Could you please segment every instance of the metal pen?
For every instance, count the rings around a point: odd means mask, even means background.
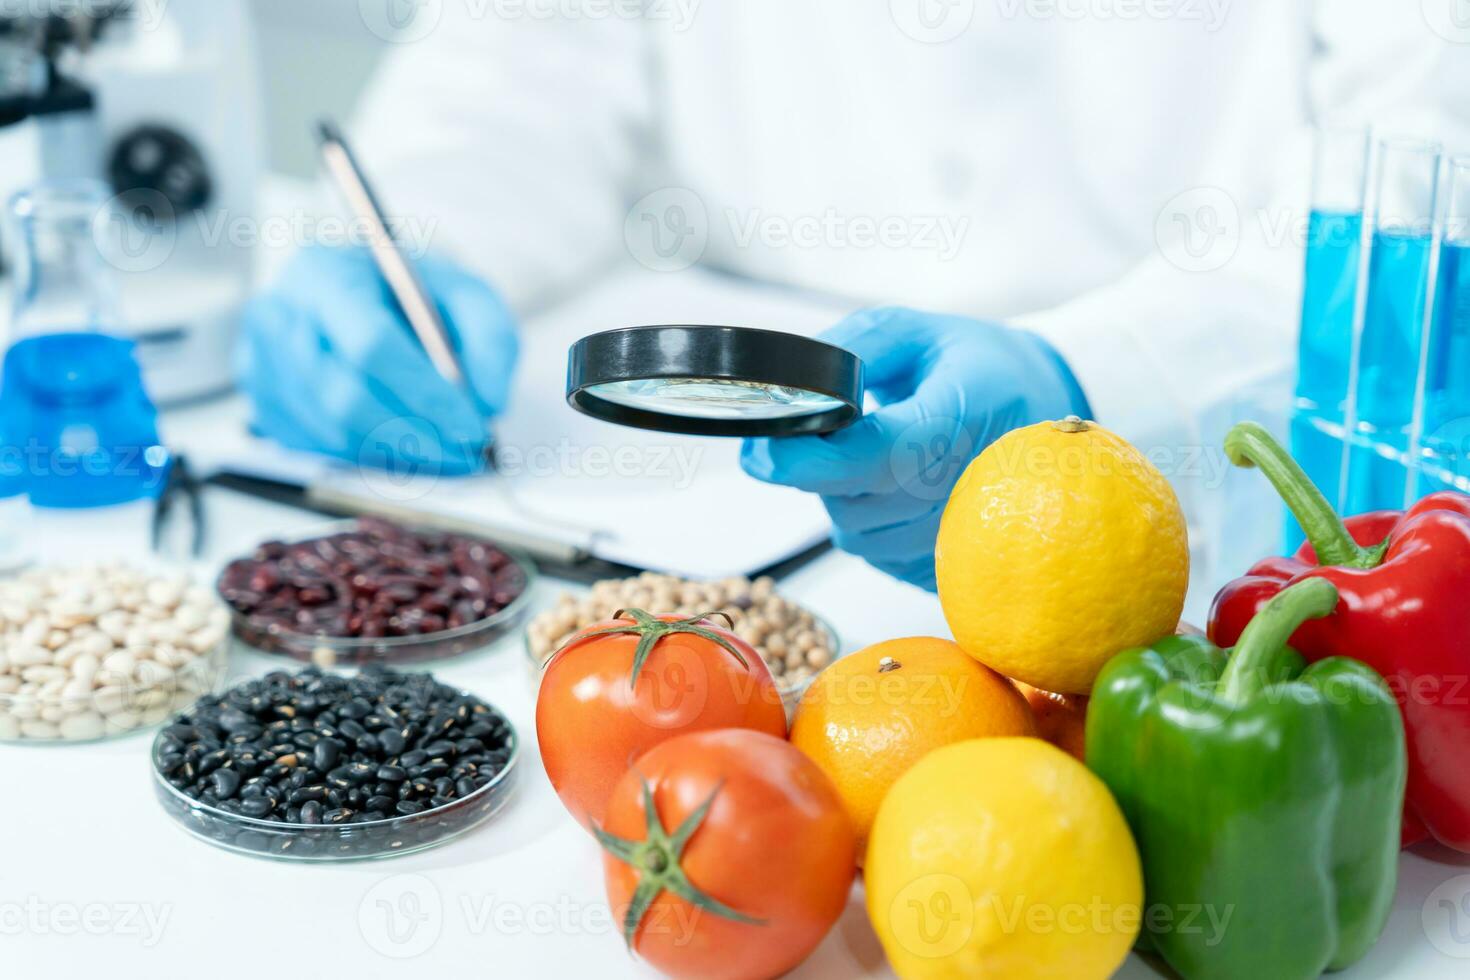
[[[450,383],[468,392],[468,378],[438,309],[389,226],[385,210],[339,128],[331,120],[321,120],[317,128],[323,165],[355,218],[367,227],[369,251],[436,372]],[[356,513],[370,512],[393,519],[422,522],[426,517],[408,509],[342,494],[337,488],[313,485],[305,488],[306,497],[313,502]],[[497,529],[496,534],[541,558],[567,564],[586,560],[589,554],[587,544],[568,544],[521,530]],[[523,504],[504,481],[496,480],[489,487],[523,517],[573,531],[589,540],[596,531],[561,519],[542,517]],[[485,461],[489,470],[496,470],[493,432],[485,450]]]
[[[327,173],[343,196],[354,217],[369,230],[368,244],[372,257],[402,310],[406,319],[437,372],[447,381],[462,389],[467,387],[466,375],[442,318],[414,268],[393,234],[381,204],[341,132],[332,121],[323,120],[317,125],[321,156]]]

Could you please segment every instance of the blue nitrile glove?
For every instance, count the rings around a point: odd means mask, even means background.
[[[934,550],[939,522],[950,492],[970,460],[1003,433],[1023,425],[1073,414],[1091,417],[1086,398],[1063,359],[1037,335],[991,323],[900,308],[861,311],[845,320],[820,338],[856,353],[866,363],[866,383],[882,407],[849,427],[826,435],[746,440],[741,457],[745,471],[759,479],[819,493],[834,523],[834,543],[892,576],[931,590],[935,588]]]
[[[463,363],[471,392],[443,380],[416,339],[366,249],[311,247],[294,256],[278,283],[245,307],[237,356],[237,381],[254,402],[256,429],[288,447],[317,452],[368,465],[435,474],[461,474],[479,470],[488,435],[485,421],[505,407],[518,347],[513,317],[494,291],[481,280],[451,264],[428,258],[414,264],[430,296],[435,300]]]

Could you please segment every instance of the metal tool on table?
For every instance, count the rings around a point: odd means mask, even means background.
[[[187,555],[198,559],[203,553],[206,542],[207,528],[202,491],[204,484],[193,472],[185,454],[173,454],[165,484],[155,503],[151,525],[151,548],[156,553],[164,553],[180,540],[187,541]],[[179,530],[186,525],[186,531]]]

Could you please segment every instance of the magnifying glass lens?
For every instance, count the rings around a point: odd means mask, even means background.
[[[839,347],[795,334],[734,326],[667,324],[614,329],[586,336],[574,343],[568,353],[567,400],[574,409],[602,420],[645,429],[684,434],[733,437],[791,436],[832,432],[862,417],[863,364],[854,354]]]
[[[588,391],[602,400],[629,408],[687,418],[764,420],[798,417],[840,408],[843,403],[836,398],[802,389],[761,382],[706,378],[665,378],[618,381],[592,386]]]

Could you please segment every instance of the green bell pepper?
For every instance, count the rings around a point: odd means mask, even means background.
[[[1304,980],[1357,961],[1377,941],[1393,903],[1406,772],[1405,738],[1397,703],[1382,678],[1359,661],[1335,656],[1310,666],[1285,643],[1302,622],[1330,614],[1339,599],[1335,586],[1317,577],[1289,587],[1272,599],[1248,625],[1230,656],[1202,637],[1168,637],[1149,647],[1126,650],[1109,661],[1095,682],[1086,723],[1086,762],[1114,793],[1136,839],[1144,867],[1146,902],[1142,927],[1150,945],[1186,980],[1257,978],[1261,980]]]

